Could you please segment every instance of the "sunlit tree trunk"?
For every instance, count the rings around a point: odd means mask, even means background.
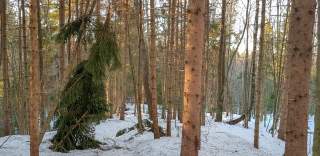
[[[257,79],[256,83],[257,83],[256,93],[256,97],[255,116],[255,120],[254,139],[254,146],[255,148],[259,148],[259,134],[260,118],[260,114],[262,103],[263,98],[262,93],[263,87],[264,65],[264,45],[265,39],[264,35],[265,29],[265,20],[266,4],[266,0],[262,0],[262,4],[261,21],[261,28],[259,49],[259,53],[258,68]]]
[[[190,0],[187,13],[188,15],[187,36],[186,45],[185,64],[184,97],[184,105],[183,120],[182,135],[181,152],[181,156],[197,156],[198,154],[200,135],[200,116],[202,96],[201,93],[201,83],[202,79],[201,75],[202,69],[202,55],[204,48],[204,40],[205,8],[205,0]]]
[[[309,92],[309,84],[311,67],[312,63],[313,35],[313,29],[315,20],[315,16],[316,0],[306,0],[304,1],[292,1],[291,7],[292,7],[290,14],[289,21],[288,51],[287,62],[288,60],[288,109],[286,135],[285,156],[307,156],[307,144],[308,114]]]

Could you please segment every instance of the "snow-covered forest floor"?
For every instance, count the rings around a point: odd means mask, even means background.
[[[179,156],[181,143],[181,124],[177,121],[172,120],[172,137],[160,137],[162,138],[154,141],[152,132],[145,132],[142,134],[138,134],[135,130],[116,138],[116,134],[119,130],[130,127],[136,124],[136,118],[133,113],[133,105],[128,105],[129,110],[126,113],[125,121],[118,120],[117,118],[105,120],[95,126],[96,130],[96,139],[106,144],[100,149],[78,150],[71,151],[68,153],[59,153],[51,151],[49,148],[51,144],[50,141],[55,132],[47,132],[40,146],[40,155],[45,156]],[[207,117],[206,126],[202,126],[201,131],[201,146],[200,155],[203,156],[282,156],[284,151],[284,142],[268,134],[262,123],[260,133],[260,149],[253,148],[253,129],[254,123],[250,122],[250,128],[248,129],[243,128],[241,124],[231,126],[227,124],[214,122],[211,117]],[[17,135],[13,135],[8,139],[8,136],[0,138],[0,146],[5,140],[9,140],[0,149],[0,156],[29,156],[29,136]],[[165,121],[160,119],[160,125],[165,128]],[[148,118],[148,114],[144,114],[144,118]]]

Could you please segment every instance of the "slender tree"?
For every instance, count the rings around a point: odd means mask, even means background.
[[[217,122],[221,122],[222,120],[222,116],[224,101],[224,96],[225,78],[225,61],[226,43],[225,45],[226,36],[225,38],[226,32],[226,23],[225,25],[226,19],[226,10],[227,4],[226,0],[222,0],[222,14],[221,21],[220,40],[219,54],[218,67],[218,82],[217,109],[216,120]]]
[[[281,100],[280,117],[280,121],[278,133],[278,138],[282,140],[286,140],[285,139],[287,120],[287,113],[288,109],[287,107],[288,103],[288,99],[287,88],[288,90],[287,81],[288,77],[287,79],[288,74],[285,72],[289,71],[287,69],[288,64],[287,61],[287,52],[285,52],[283,72],[284,74],[283,78],[283,82],[281,90]],[[287,33],[288,17],[290,6],[289,4],[288,4],[286,13],[287,12],[284,29],[284,32]],[[282,42],[286,42],[284,43],[282,43],[282,50],[284,50],[285,44],[287,43],[286,38],[287,35],[284,35],[282,39]]]
[[[59,78],[60,82],[62,82],[64,75],[64,71],[65,59],[64,61],[65,55],[64,57],[65,51],[65,43],[60,43],[59,56]],[[63,29],[65,22],[65,0],[59,0],[59,25],[60,29]]]
[[[29,123],[30,145],[30,155],[33,156],[38,156],[39,154],[39,144],[38,146],[39,138],[39,123],[38,119],[39,115],[40,97],[40,84],[39,61],[39,49],[37,37],[38,37],[38,23],[37,25],[38,17],[38,13],[37,0],[31,0],[30,3],[30,29],[31,51],[31,56],[30,77],[31,75],[30,82],[30,91],[29,89],[30,99],[29,109],[30,115]]]
[[[18,15],[19,21],[18,19],[19,27],[19,37],[18,42],[19,46],[18,63],[19,61],[18,70],[19,74],[18,75],[18,82],[19,86],[18,87],[18,112],[17,116],[18,118],[18,126],[19,134],[25,134],[25,120],[24,115],[26,114],[25,112],[25,108],[23,107],[24,103],[24,85],[23,66],[23,58],[22,39],[22,15],[21,0],[18,1],[19,11],[19,17]]]
[[[313,156],[317,156],[320,155],[320,39],[319,41],[320,37],[320,9],[317,10],[318,14],[318,18],[317,33],[318,42],[317,45],[317,50],[316,69],[316,94],[315,98],[316,102],[315,119],[314,118],[315,124],[314,128],[313,145]],[[318,8],[320,8],[320,0],[318,0]]]
[[[150,36],[151,36],[150,41],[150,60],[151,80],[151,116],[153,123],[153,127],[154,137],[155,139],[160,138],[160,134],[158,125],[157,104],[157,82],[156,71],[157,73],[156,64],[156,42],[155,23],[155,7],[154,0],[150,0],[150,29],[151,27]]]
[[[262,0],[262,4],[261,21],[261,28],[260,39],[259,48],[260,46],[259,53],[257,80],[256,97],[255,117],[255,121],[254,138],[254,146],[255,148],[259,148],[259,134],[260,114],[262,103],[262,99],[263,81],[263,76],[264,68],[263,70],[264,62],[264,43],[265,39],[264,35],[265,29],[265,20],[266,4],[266,0]]]
[[[125,51],[124,55],[129,54],[130,54],[129,56],[131,55],[130,48],[129,39],[130,35],[129,28],[129,23],[128,19],[129,13],[129,0],[125,0],[124,4],[124,8],[125,12],[123,13],[124,17],[124,34],[125,32],[124,39],[124,51]],[[122,105],[120,107],[120,120],[124,120],[125,116],[125,99],[122,103]],[[124,70],[126,70],[125,68]]]
[[[249,26],[248,27],[247,25],[246,34],[246,44],[245,61],[243,77],[243,112],[245,113],[246,110],[248,110],[249,102],[249,91],[250,91],[248,86],[249,84],[249,74],[248,76],[249,70]],[[250,4],[250,0],[247,0],[246,17],[246,21],[248,25],[249,25],[249,17],[250,11],[249,13]]]
[[[27,92],[29,89],[29,79],[28,60],[28,54],[27,35],[27,27],[26,16],[25,1],[23,0],[21,0],[21,4],[22,20],[22,46],[23,54],[24,80],[24,94],[22,95],[24,100],[23,101],[23,107],[26,111],[25,115],[24,116],[25,119],[24,124],[24,130],[26,134],[28,130],[28,127],[27,122],[28,124],[29,107],[28,102],[29,104],[29,99],[28,92]]]
[[[184,105],[183,118],[182,137],[181,152],[181,156],[197,156],[198,154],[200,135],[200,116],[202,96],[201,95],[201,83],[202,79],[201,75],[202,69],[202,55],[204,48],[204,38],[205,16],[205,0],[190,0],[187,13],[188,22],[187,29],[186,49],[185,56],[185,67],[184,90]]]
[[[248,121],[250,120],[251,112],[255,103],[255,94],[256,94],[255,90],[256,86],[255,82],[256,70],[256,61],[257,43],[257,38],[259,25],[259,6],[260,0],[256,0],[256,6],[254,26],[253,43],[253,49],[251,59],[251,82],[250,99],[250,103],[249,107],[246,111],[245,114],[246,112],[244,127],[248,128]]]
[[[288,156],[307,156],[307,126],[309,94],[309,85],[312,57],[313,41],[312,43],[313,35],[313,31],[315,16],[316,0],[306,0],[304,1],[292,1],[291,7],[292,7],[290,14],[289,21],[288,52],[287,59],[288,63],[288,113],[287,118],[290,120],[287,120],[286,137],[285,155]]]
[[[4,135],[10,135],[11,129],[11,110],[9,98],[9,82],[8,67],[8,63],[7,44],[7,17],[6,13],[7,7],[6,0],[2,0],[0,5],[1,11],[0,16],[1,14],[1,44],[1,48],[0,65],[2,60],[3,77],[4,81],[3,87],[4,87],[3,106],[4,116],[3,120],[4,130]]]
[[[167,89],[167,100],[168,98],[167,105],[167,123],[166,134],[167,136],[171,136],[171,122],[172,118],[173,98],[173,86],[174,86],[172,82],[173,80],[173,64],[174,58],[173,60],[174,54],[174,47],[175,41],[174,43],[175,31],[175,26],[176,2],[178,1],[174,0],[170,0],[171,4],[170,2],[169,12],[170,11],[169,17],[170,16],[170,27],[169,45],[169,49],[167,57],[168,62],[167,63],[168,67],[167,68],[167,85],[166,83]]]

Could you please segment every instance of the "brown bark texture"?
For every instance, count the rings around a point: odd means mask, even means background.
[[[197,156],[198,154],[200,135],[200,115],[202,98],[201,94],[202,68],[202,55],[204,48],[203,44],[204,44],[205,5],[205,0],[190,0],[187,12],[188,21],[187,30],[186,48],[185,57],[185,68],[184,91],[184,107],[183,118],[182,137],[181,152],[181,156]]]
[[[311,66],[312,61],[313,37],[313,31],[315,16],[316,0],[307,0],[303,1],[299,1],[292,1],[291,7],[292,7],[289,19],[288,53],[287,59],[288,63],[288,107],[286,135],[285,156],[307,156],[307,122],[308,114],[309,92],[309,85]]]

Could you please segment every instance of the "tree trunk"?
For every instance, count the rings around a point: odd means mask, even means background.
[[[22,22],[22,45],[23,53],[24,79],[24,90],[23,99],[24,97],[23,105],[23,109],[27,111],[26,112],[24,116],[24,132],[27,133],[28,133],[28,127],[27,123],[30,121],[28,121],[29,111],[29,107],[28,102],[29,104],[29,98],[27,94],[29,89],[28,85],[29,83],[28,57],[27,38],[27,33],[26,26],[27,28],[26,20],[25,1],[23,0],[21,0]]]
[[[25,120],[24,115],[26,114],[24,106],[24,100],[25,102],[24,94],[25,94],[24,89],[24,85],[23,66],[23,58],[22,39],[22,15],[21,1],[19,0],[19,39],[18,38],[19,46],[19,53],[18,60],[19,64],[18,67],[19,73],[18,78],[19,76],[18,97],[18,122],[18,126],[19,134],[25,134]]]
[[[150,41],[150,61],[151,81],[151,110],[150,115],[151,113],[151,118],[153,122],[154,137],[155,139],[160,138],[160,134],[158,124],[157,105],[157,79],[156,75],[157,71],[156,64],[156,45],[155,18],[155,7],[154,0],[150,0],[150,29],[151,27],[150,36],[151,36]]]
[[[38,144],[39,140],[39,122],[38,118],[39,116],[40,94],[40,86],[39,59],[39,49],[37,37],[38,35],[38,27],[37,23],[38,19],[37,20],[38,16],[37,0],[31,0],[30,5],[30,25],[31,47],[31,53],[32,57],[31,61],[30,72],[31,77],[30,82],[30,89],[29,94],[30,92],[30,111],[29,109],[30,115],[29,123],[30,145],[30,155],[33,156],[38,156],[39,154],[39,148]]]
[[[129,27],[128,17],[129,13],[129,0],[125,0],[124,6],[125,12],[123,15],[124,15],[124,33],[125,31],[124,40],[124,45],[125,49],[124,47],[126,53],[124,53],[124,55],[128,54],[130,49],[129,48],[130,44],[129,46],[129,38],[130,40],[129,34],[130,36]],[[125,96],[122,103],[121,102],[120,116],[120,120],[124,120],[125,118],[125,110],[126,106],[125,99],[126,101]],[[127,63],[126,58],[125,56],[125,63]],[[123,68],[125,68],[124,70],[126,71],[126,67]]]
[[[226,7],[227,3],[226,0],[222,0],[222,8],[221,27],[220,42],[218,66],[218,84],[217,107],[216,122],[221,122],[222,120],[222,116],[224,100],[224,96],[225,78],[225,54],[226,50],[225,39],[226,27],[225,23],[226,19]]]
[[[171,136],[171,126],[173,102],[173,82],[172,84],[173,78],[173,63],[174,51],[173,53],[174,48],[174,44],[175,26],[175,18],[176,4],[176,0],[171,0],[170,9],[170,15],[169,13],[170,19],[170,28],[169,49],[167,58],[168,62],[167,61],[168,65],[167,71],[168,69],[167,76],[167,94],[168,98],[167,109],[167,121],[166,134],[167,136]]]
[[[6,13],[7,7],[6,0],[2,1],[1,4],[1,49],[2,53],[0,57],[0,65],[2,62],[3,74],[3,90],[4,93],[3,98],[3,107],[4,115],[3,119],[4,131],[4,135],[10,135],[11,131],[11,116],[12,118],[11,111],[11,107],[9,99],[9,82],[8,63],[7,44],[7,35],[6,31],[7,27],[7,17]]]
[[[280,121],[278,133],[278,138],[282,140],[285,140],[286,137],[285,137],[287,121],[288,103],[288,96],[287,89],[288,91],[287,80],[287,70],[288,66],[287,57],[287,52],[285,52],[283,72],[284,74],[283,78],[283,82],[281,90],[281,98],[280,117]],[[285,21],[284,29],[284,33],[286,34],[287,32],[288,17],[290,6],[288,3],[287,10],[287,15]],[[285,35],[284,35],[282,39],[282,49],[283,51],[286,43],[287,45],[286,36],[286,35]]]
[[[201,105],[202,103],[201,110],[201,125],[205,125],[206,114],[207,100],[207,91],[208,73],[209,71],[208,66],[209,62],[208,58],[209,50],[209,21],[210,23],[209,14],[209,0],[206,0],[205,3],[205,25],[204,46],[203,56],[202,73],[202,81],[201,85],[202,91],[202,100]]]
[[[291,156],[295,155],[300,156],[307,156],[307,140],[308,114],[309,92],[309,85],[311,66],[312,61],[313,37],[313,31],[315,16],[316,0],[308,0],[306,1],[292,1],[291,10],[289,21],[288,51],[288,98],[288,109],[287,122],[286,137],[285,156]]]
[[[95,10],[98,23],[99,22],[101,21],[101,16],[100,12],[101,8],[101,0],[97,0],[96,5],[96,9]]]
[[[37,16],[38,34],[38,42],[39,62],[40,86],[40,123],[40,128],[41,130],[44,124],[45,126],[46,116],[46,109],[45,111],[46,103],[46,96],[44,93],[44,64],[43,59],[44,61],[43,54],[42,37],[41,20],[41,16],[40,1],[42,0],[37,0],[37,11],[38,9]]]
[[[64,63],[65,45],[64,43],[60,43],[59,56],[59,81],[62,82],[64,75],[64,64],[66,63]],[[65,22],[65,0],[59,0],[59,27],[61,30],[64,26]]]
[[[254,146],[255,148],[259,148],[259,135],[260,115],[260,111],[262,104],[263,97],[262,94],[263,87],[264,65],[264,43],[265,39],[264,35],[265,29],[265,20],[266,4],[266,0],[262,0],[262,4],[261,21],[261,28],[260,39],[260,43],[259,48],[260,46],[259,52],[258,69],[257,78],[256,99],[255,116],[255,120],[254,139]]]
[[[187,14],[188,14],[187,39],[185,61],[184,100],[183,124],[182,133],[181,156],[197,156],[198,154],[200,135],[200,116],[202,96],[201,95],[201,83],[202,79],[201,75],[202,65],[202,53],[204,49],[204,32],[205,16],[204,18],[205,10],[205,0],[190,0],[188,9]]]
[[[248,73],[249,69],[248,70],[249,66],[249,26],[248,26],[247,26],[246,39],[246,44],[245,61],[243,77],[243,104],[241,113],[245,113],[246,110],[248,110],[249,104],[249,91],[250,91],[248,86],[249,84],[249,77]],[[250,0],[247,0],[246,17],[246,21],[247,25],[250,25],[249,24],[250,20],[249,19],[250,14],[249,12],[250,4]]]
[[[314,120],[315,124],[314,127],[313,146],[313,156],[317,156],[320,155],[320,42],[318,39],[317,46],[317,51],[316,70],[316,94],[315,98],[316,102],[316,107]],[[320,9],[317,10],[318,16],[317,34],[317,38],[320,39]],[[318,0],[318,8],[320,8],[320,0]]]
[[[67,62],[69,66],[72,62],[71,59],[72,54],[71,53],[72,40],[71,42],[70,40],[70,38],[67,42]],[[72,4],[71,0],[69,0],[68,3],[68,17],[67,22],[69,23],[71,22],[72,14]]]
[[[248,121],[249,121],[251,116],[251,112],[255,103],[255,98],[256,90],[255,92],[256,85],[255,87],[256,65],[256,61],[257,41],[257,37],[259,25],[259,2],[261,1],[257,0],[256,1],[256,5],[255,20],[254,29],[253,44],[253,48],[251,62],[252,60],[251,67],[252,71],[251,72],[251,83],[250,98],[250,102],[249,109],[244,113],[246,113],[246,117],[244,125],[245,128],[248,128]]]

